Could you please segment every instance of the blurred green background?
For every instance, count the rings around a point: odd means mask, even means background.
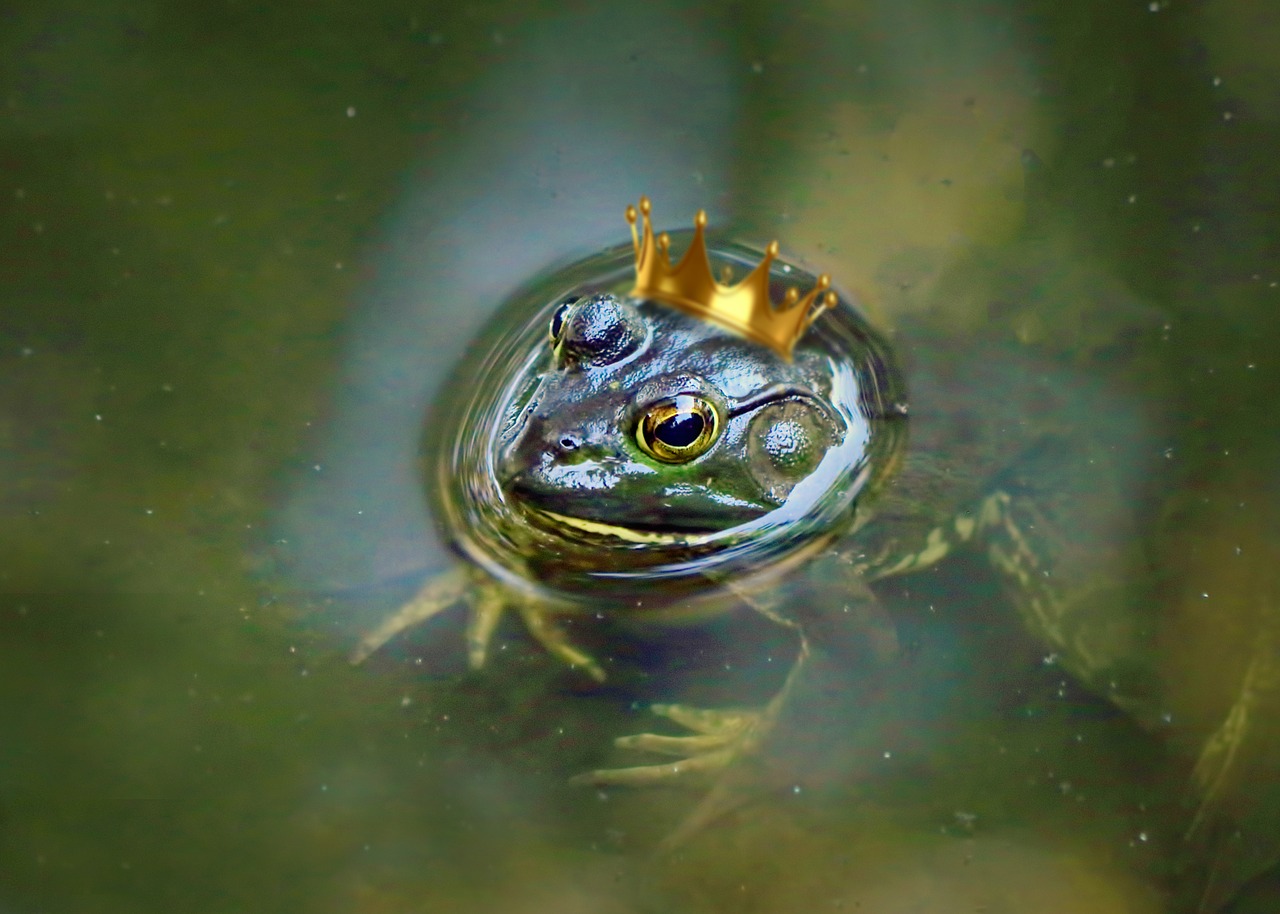
[[[1276,673],[1277,309],[1280,305],[1280,12],[1250,3],[705,3],[275,3],[52,0],[0,6],[0,912],[123,911],[957,911],[1176,911],[1220,908],[1251,880],[1235,911],[1275,910],[1265,872],[1280,852]],[[763,804],[669,859],[646,854],[691,800],[680,790],[599,794],[565,784],[645,718],[624,689],[588,691],[511,630],[491,671],[464,673],[458,622],[443,622],[357,669],[344,660],[353,638],[444,559],[422,508],[412,459],[423,408],[501,295],[543,268],[623,240],[622,208],[644,191],[674,223],[705,205],[719,224],[832,270],[887,328],[907,314],[962,332],[1001,332],[1064,358],[1106,347],[1133,325],[1160,327],[1160,346],[1144,353],[1150,397],[1170,419],[1161,447],[1171,466],[1147,542],[1160,598],[1160,664],[1170,686],[1170,728],[1155,738],[1038,666],[1037,646],[1018,633],[927,629],[981,708],[917,770],[884,769],[874,790]],[[697,671],[734,653],[730,635],[713,627],[666,656],[673,680],[714,692]],[[985,605],[981,586],[960,607]]]

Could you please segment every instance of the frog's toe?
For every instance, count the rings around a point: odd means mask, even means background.
[[[667,763],[636,766],[624,768],[600,769],[571,778],[571,783],[580,785],[638,787],[664,785],[677,781],[697,779],[722,771],[736,757],[736,752],[728,747]]]
[[[614,741],[617,748],[659,755],[678,757],[678,761],[614,769],[601,769],[573,778],[574,783],[602,786],[643,786],[698,779],[721,772],[743,754],[753,751],[768,728],[768,713],[740,709],[726,710],[699,709],[683,705],[654,705],[653,712],[693,731],[693,735],[677,736],[648,733],[620,737]]]
[[[735,736],[758,724],[762,718],[762,712],[750,709],[706,709],[678,704],[654,704],[650,709],[654,714],[668,719],[681,726],[696,733]]]
[[[558,658],[573,669],[580,669],[597,682],[603,682],[606,678],[605,671],[595,659],[571,643],[564,631],[555,621],[556,611],[534,604],[522,604],[517,608],[530,635],[553,656]]]
[[[615,740],[615,747],[626,750],[645,752],[657,755],[676,756],[686,756],[701,755],[725,747],[728,741],[724,736],[717,734],[681,737],[648,733],[622,737]]]
[[[484,666],[487,659],[489,646],[498,624],[505,611],[505,604],[498,589],[492,587],[479,590],[472,596],[470,613],[466,630],[468,661],[470,669],[477,670]]]
[[[378,626],[364,636],[350,657],[351,664],[359,664],[403,632],[420,624],[451,607],[464,598],[471,580],[469,572],[465,567],[457,567],[445,573],[430,578],[412,598]]]

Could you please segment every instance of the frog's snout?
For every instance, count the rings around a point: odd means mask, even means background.
[[[576,489],[601,485],[601,478],[617,473],[630,460],[620,449],[610,446],[609,442],[593,441],[583,428],[556,429],[535,421],[520,434],[504,452],[497,468],[498,481],[509,490],[555,492],[563,488]]]

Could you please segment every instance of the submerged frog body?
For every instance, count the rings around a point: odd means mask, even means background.
[[[811,655],[841,641],[860,641],[857,664],[888,662],[897,649],[893,623],[879,608],[871,583],[930,567],[965,544],[981,545],[1005,581],[1022,617],[1064,667],[1127,708],[1152,707],[1125,666],[1144,634],[1134,612],[1117,610],[1132,564],[1115,544],[1129,541],[1122,479],[1111,472],[1116,448],[1068,422],[1083,394],[1049,374],[1026,371],[1014,353],[976,346],[960,356],[949,339],[904,334],[895,350],[844,300],[808,332],[790,361],[717,325],[626,293],[631,251],[621,249],[552,277],[513,301],[482,357],[463,367],[455,389],[475,391],[433,419],[428,466],[438,514],[469,564],[431,580],[409,604],[363,641],[358,659],[403,630],[461,601],[470,606],[469,655],[480,666],[499,615],[513,609],[549,651],[598,679],[605,671],[566,638],[555,619],[574,613],[670,614],[748,606],[798,634],[797,664],[779,694],[760,712],[721,714],[672,705],[654,709],[695,732],[691,737],[630,736],[620,746],[678,757],[675,763],[592,772],[590,783],[640,784],[716,769],[755,750],[782,714]],[[755,263],[752,251],[724,245],[712,251],[713,268],[739,272]],[[771,276],[780,287],[814,280],[792,264],[777,263]],[[1086,404],[1090,421],[1106,422]]]

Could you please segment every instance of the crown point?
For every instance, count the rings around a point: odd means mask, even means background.
[[[802,296],[796,287],[787,289],[783,302],[775,306],[770,297],[771,264],[780,255],[777,240],[770,242],[762,259],[739,284],[732,286],[732,270],[728,264],[720,264],[720,283],[715,282],[703,232],[709,220],[704,209],[696,212],[694,236],[679,265],[672,267],[670,259],[671,239],[669,233],[654,234],[650,218],[650,198],[641,195],[637,207],[628,206],[626,212],[636,252],[636,296],[661,301],[693,315],[716,321],[740,334],[768,346],[783,359],[791,362],[793,346],[819,315],[837,303],[836,293],[829,291],[830,278],[826,273],[818,277],[814,287]],[[637,219],[643,217],[643,232],[638,230]]]

